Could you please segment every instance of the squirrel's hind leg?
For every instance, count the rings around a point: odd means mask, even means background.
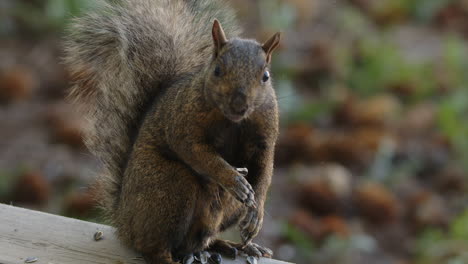
[[[174,264],[173,256],[177,256],[177,248],[186,248],[186,245],[198,244],[188,238],[192,227],[197,220],[194,216],[196,212],[196,205],[202,190],[199,186],[198,180],[193,176],[193,172],[180,162],[168,159],[152,149],[148,150],[143,146],[136,144],[132,158],[129,160],[122,186],[119,208],[115,215],[114,221],[120,237],[126,244],[145,255],[149,263]]]
[[[218,239],[211,244],[207,250],[219,253],[232,259],[235,259],[238,254],[238,252],[237,248],[232,245],[233,243],[229,241]]]

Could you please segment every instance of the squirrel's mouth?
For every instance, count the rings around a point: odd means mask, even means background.
[[[234,122],[239,122],[245,118],[245,114],[240,115],[238,114],[227,114],[226,112],[225,117]]]
[[[241,121],[247,117],[251,112],[252,108],[251,110],[246,104],[245,106],[241,106],[231,107],[227,108],[221,107],[221,110],[224,116],[231,121],[236,123]]]

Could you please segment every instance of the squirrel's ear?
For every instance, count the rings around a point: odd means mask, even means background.
[[[266,62],[269,63],[270,63],[271,59],[271,55],[274,50],[279,44],[281,36],[281,34],[282,33],[278,32],[275,34],[266,41],[262,46],[262,48],[266,54]]]
[[[221,25],[217,19],[215,19],[213,24],[212,31],[212,35],[215,48],[215,56],[217,56],[218,55],[220,50],[227,42],[228,41]]]

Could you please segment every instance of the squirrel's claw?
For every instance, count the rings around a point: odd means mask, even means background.
[[[270,258],[273,256],[273,251],[270,249],[266,247],[261,246],[255,243],[250,243],[255,247],[261,252],[263,257]]]
[[[260,215],[257,208],[249,208],[248,211],[239,225],[242,240],[244,244],[244,245],[248,245],[256,235],[257,235],[261,228],[263,221],[263,220]]]
[[[240,201],[249,207],[257,208],[256,207],[256,203],[254,199],[254,192],[250,184],[245,180],[240,180],[242,181],[244,186],[246,186],[248,190],[247,197]],[[245,178],[248,174],[248,169],[246,168],[236,168],[236,171],[241,175]]]
[[[257,202],[256,204],[254,195],[255,193],[250,184],[246,181],[249,192],[250,192],[246,200],[243,200],[242,202],[249,207],[256,208],[257,208]],[[249,172],[250,171],[246,168],[236,168],[236,171],[240,173],[242,176],[246,177]]]
[[[262,257],[271,258],[273,255],[273,251],[270,249],[259,245],[255,243],[249,243],[242,248],[241,251],[247,255],[250,256],[258,258]]]
[[[235,177],[235,185],[230,188],[228,188],[231,193],[232,194],[233,194],[235,198],[244,204],[249,207],[254,208],[256,207],[255,198],[254,196],[255,194],[253,189],[246,179],[243,176],[239,175]]]

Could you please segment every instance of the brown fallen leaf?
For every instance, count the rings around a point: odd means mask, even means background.
[[[394,222],[398,219],[400,212],[399,203],[394,194],[385,187],[379,183],[367,182],[356,187],[353,201],[358,210],[360,215],[369,222],[375,224],[386,224]]]

